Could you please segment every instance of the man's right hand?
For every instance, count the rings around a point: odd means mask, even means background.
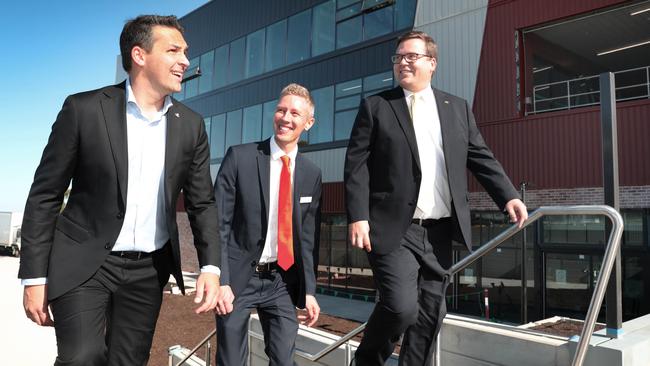
[[[371,252],[371,244],[369,235],[370,229],[368,221],[364,220],[354,222],[348,225],[349,237],[352,246],[355,247],[366,250],[367,252]]]
[[[27,317],[40,326],[53,326],[54,323],[49,313],[47,298],[47,284],[42,285],[30,285],[24,287],[23,305]]]
[[[217,301],[217,305],[215,308],[215,312],[219,315],[226,315],[233,310],[234,295],[232,291],[231,287],[226,285],[227,286],[221,286],[221,291]]]

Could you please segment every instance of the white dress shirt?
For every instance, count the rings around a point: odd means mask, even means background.
[[[438,219],[451,216],[451,197],[444,153],[439,114],[433,90],[429,87],[417,93],[404,89],[405,96],[407,104],[413,115],[413,122],[418,149],[422,176],[416,209],[413,218],[426,219]],[[415,103],[412,107],[413,98],[415,98]]]
[[[292,185],[291,196],[293,201],[293,186],[295,165],[295,161],[298,151],[298,147],[286,154],[277,144],[274,135],[270,140],[270,152],[271,156],[270,163],[269,201],[268,222],[266,238],[263,251],[259,260],[259,264],[263,264],[277,261],[278,208],[280,177],[283,164],[281,160],[281,156],[288,155],[290,158],[290,172]]]
[[[167,112],[173,103],[169,96],[165,97],[163,108],[150,119],[144,116],[136,100],[130,82],[127,78],[126,87],[126,116],[128,151],[128,175],[126,205],[123,224],[112,251],[133,251],[152,252],[162,248],[169,239],[169,234],[166,221],[165,198],[164,192],[165,188],[164,182]]]

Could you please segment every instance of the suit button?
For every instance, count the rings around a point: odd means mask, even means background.
[[[123,219],[124,217],[124,213],[122,212],[120,212],[116,215],[117,219]]]
[[[104,248],[107,249],[111,249],[111,247],[110,243],[106,242]]]
[[[251,267],[255,267],[257,263],[256,261],[252,261],[251,263]]]

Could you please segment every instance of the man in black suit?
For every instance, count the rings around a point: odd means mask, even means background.
[[[471,238],[466,169],[471,171],[501,209],[505,209],[513,222],[523,223],[527,216],[526,208],[500,165],[484,142],[467,102],[459,98],[431,88],[430,84],[437,65],[437,45],[426,33],[413,31],[399,37],[396,54],[392,56],[394,76],[401,86],[367,98],[362,102],[352,130],[345,161],[345,186],[351,245],[367,250],[379,294],[379,301],[370,317],[363,339],[355,355],[356,365],[383,365],[404,332],[400,356],[400,365],[430,365],[433,352],[433,345],[446,311],[444,296],[449,279],[448,269],[452,259],[452,240],[462,242],[471,250]]]
[[[187,45],[176,17],[147,15],[138,17],[125,23],[120,39],[123,66],[130,76],[124,83],[74,95],[67,98],[54,124],[27,200],[22,227],[22,253],[19,275],[24,284],[24,306],[27,316],[39,325],[55,325],[58,353],[55,365],[146,365],[162,298],[162,290],[172,273],[183,292],[176,210],[177,197],[182,188],[202,272],[197,281],[196,303],[203,302],[195,312],[206,312],[214,309],[219,294],[217,217],[209,169],[209,147],[202,117],[169,96],[181,90],[182,75],[189,65],[186,55]],[[71,188],[66,207],[60,212],[65,192],[71,182]]]
[[[302,319],[310,326],[317,320],[320,310],[314,296],[316,287],[315,272],[317,260],[320,220],[321,170],[298,152],[298,143],[301,133],[314,125],[314,104],[307,89],[297,84],[290,84],[282,90],[273,120],[274,134],[270,139],[259,142],[240,145],[229,148],[222,162],[215,184],[216,197],[219,214],[219,231],[221,246],[221,287],[224,297],[217,303],[217,364],[221,366],[245,365],[248,352],[247,328],[251,310],[256,308],[263,328],[266,352],[272,365],[292,365],[298,328],[296,307],[305,308],[308,312]]]

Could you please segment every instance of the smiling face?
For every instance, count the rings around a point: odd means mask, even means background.
[[[393,65],[394,77],[398,80],[401,87],[412,92],[418,92],[424,89],[430,85],[432,77],[437,65],[435,58],[431,57],[421,57],[412,63],[407,62],[405,58],[402,58],[401,62]],[[426,55],[430,54],[428,53],[425,41],[415,38],[405,40],[399,44],[395,54],[405,55],[411,53]]]
[[[295,147],[300,138],[301,133],[306,129],[310,129],[314,122],[312,114],[313,109],[307,100],[303,97],[289,94],[281,97],[276,107],[276,111],[274,115],[274,130],[275,140],[278,145],[283,151],[288,152],[292,151]]]
[[[161,26],[153,26],[151,30],[153,42],[149,51],[137,46],[132,51],[134,63],[141,67],[142,72],[152,88],[161,95],[166,95],[180,91],[184,72],[189,67],[189,62],[186,56],[186,52],[188,47],[181,33],[176,28]]]

